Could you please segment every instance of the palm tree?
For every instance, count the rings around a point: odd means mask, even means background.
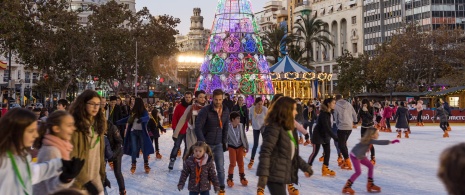
[[[306,58],[302,55],[306,52],[305,49],[300,46],[299,45],[296,41],[290,41],[287,46],[288,50],[287,50],[289,57],[298,63],[301,64],[305,62],[306,62]]]
[[[326,49],[327,46],[334,46],[334,44],[329,38],[330,32],[322,27],[326,24],[321,19],[317,19],[317,17],[310,16],[310,14],[301,14],[301,20],[297,20],[293,29],[297,31],[295,35],[297,43],[303,43],[305,47],[304,49],[307,54],[306,60],[308,69],[310,67],[310,63],[312,60],[313,49],[312,45],[315,44],[323,46]]]
[[[282,52],[281,53],[283,47],[285,47],[286,43],[291,40],[288,33],[287,34],[287,30],[285,27],[281,26],[282,27],[276,27],[272,29],[270,30],[272,31],[265,31],[263,35],[261,37],[266,56],[270,56],[274,57],[275,64],[276,63],[278,62],[278,58],[281,56]]]

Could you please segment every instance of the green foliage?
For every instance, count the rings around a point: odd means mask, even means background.
[[[338,79],[338,83],[337,88],[339,92],[345,95],[350,95],[352,96],[356,94],[361,92],[363,88],[366,84],[366,78],[365,74],[367,58],[366,56],[362,55],[358,57],[355,57],[345,49],[342,56],[338,57],[336,60],[339,70]]]
[[[272,31],[265,31],[263,35],[261,37],[266,56],[272,56],[274,59],[274,64],[278,62],[278,57],[282,57],[281,52],[281,46],[286,44],[291,41],[291,39],[289,35],[286,31],[285,27],[276,27],[272,29],[270,30]]]

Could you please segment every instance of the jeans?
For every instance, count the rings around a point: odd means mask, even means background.
[[[440,122],[440,128],[445,132],[447,128],[447,122]]]
[[[312,136],[312,130],[314,122],[308,122],[308,121],[304,123],[303,126],[306,131],[309,126],[310,129],[308,131],[311,138]]]
[[[369,178],[373,178],[373,172],[374,168],[372,163],[365,157],[364,158],[360,160],[356,158],[353,154],[350,154],[350,158],[352,162],[353,166],[355,170],[355,173],[350,177],[350,181],[355,182],[356,179],[360,176],[361,172],[361,168],[360,164],[362,164],[368,167],[368,176]]]
[[[209,195],[209,191],[198,192],[194,192],[190,191],[189,194],[190,195]]]
[[[178,150],[179,150],[182,142],[184,141],[184,153],[182,154],[186,155],[187,149],[186,139],[186,135],[184,134],[179,134],[178,137],[174,143],[174,146],[172,150],[170,155],[170,159],[176,159]]]
[[[341,152],[337,141],[333,140],[334,142],[335,147],[336,147],[337,152],[338,156]],[[337,135],[338,129],[336,125],[337,124],[333,124],[333,125],[332,129],[333,133]]]
[[[218,180],[220,184],[220,188],[224,188],[225,186],[225,182],[224,163],[223,145],[222,144],[218,144],[216,145],[208,145],[210,146],[212,150],[215,163],[216,167],[217,174],[218,176]]]
[[[157,138],[154,136],[152,136],[151,139],[152,143],[154,143],[155,147],[155,151],[159,151],[159,138]]]
[[[140,149],[142,149],[144,162],[148,162],[148,156],[145,155],[144,147],[143,134],[142,130],[133,130],[131,133],[131,141],[132,153],[131,155],[132,159],[132,163],[136,163],[136,157]]]
[[[347,141],[351,134],[352,130],[338,130],[337,132],[339,144],[340,153],[341,152],[344,158],[344,159],[348,159],[349,157],[348,149],[347,145]]]
[[[308,163],[311,167],[312,165],[314,160],[320,149],[320,146],[324,147],[323,148],[324,161],[323,164],[328,166],[329,165],[330,153],[330,145],[329,143],[327,144],[313,144],[313,151],[311,155],[309,156]]]
[[[118,184],[120,193],[121,192],[124,192],[125,188],[125,185],[123,176],[121,170],[121,164],[123,153],[120,153],[116,158],[112,159],[113,161],[114,170],[114,174]]]
[[[286,185],[287,184],[281,183],[271,182],[267,182],[267,186],[269,190],[271,195],[283,195],[287,194]]]
[[[371,157],[374,157],[375,155],[375,150],[373,144],[370,148]],[[367,128],[363,128],[362,126],[361,131],[361,137],[363,138],[365,133],[367,130]]]
[[[389,128],[390,130],[391,127],[390,122],[390,118],[385,118],[386,124],[388,129]]]
[[[252,149],[251,160],[255,160],[254,159],[259,143],[259,139],[261,132],[260,130],[255,130],[255,129],[253,130],[254,144]]]

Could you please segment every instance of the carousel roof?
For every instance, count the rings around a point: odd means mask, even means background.
[[[304,72],[302,73],[309,72],[315,72],[303,66],[296,62],[287,55],[278,62],[272,66],[270,68],[270,72],[276,72],[274,73],[282,72],[286,73],[287,72]]]

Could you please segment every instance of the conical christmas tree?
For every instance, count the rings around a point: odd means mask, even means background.
[[[205,59],[200,68],[201,73],[196,86],[196,90],[204,90],[210,94],[216,89],[222,89],[226,92],[231,93],[237,92],[248,95],[255,94],[274,94],[274,89],[271,80],[269,68],[268,64],[265,58],[262,43],[258,33],[258,27],[252,11],[250,0],[219,0],[211,32],[210,38],[205,51]]]

